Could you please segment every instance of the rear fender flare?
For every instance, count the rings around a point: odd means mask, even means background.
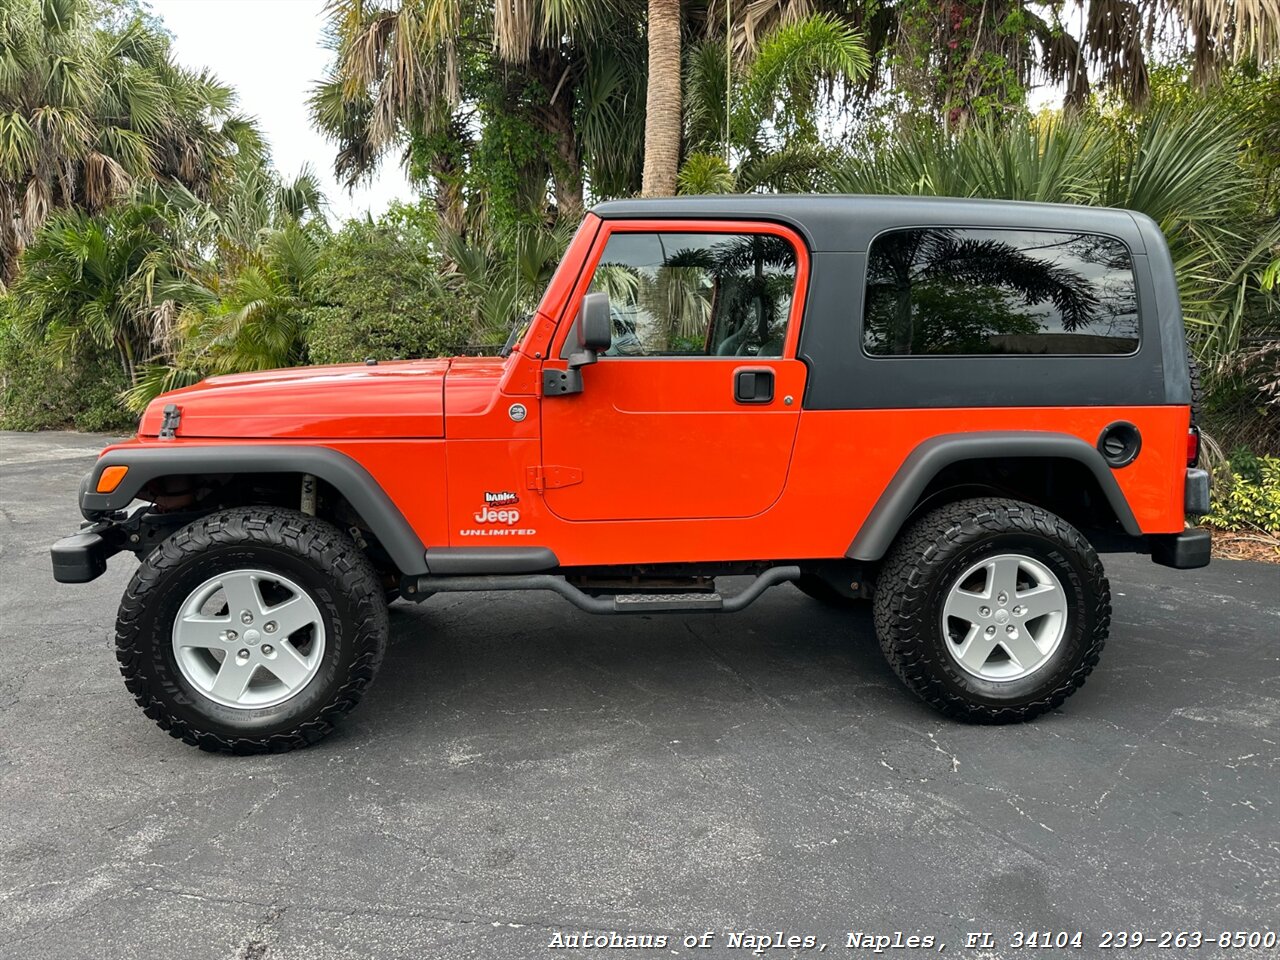
[[[912,451],[884,490],[846,552],[846,557],[863,561],[880,561],[894,541],[930,482],[948,465],[965,460],[1033,458],[1049,458],[1073,460],[1085,466],[1095,478],[1125,532],[1140,537],[1141,530],[1112,472],[1099,452],[1079,437],[1060,433],[1003,431],[997,432],[940,435],[923,442]]]
[[[368,526],[404,575],[426,574],[425,546],[394,502],[362,465],[343,453],[326,447],[286,445],[243,445],[189,446],[185,444],[168,449],[127,447],[111,451],[100,457],[81,488],[81,512],[92,521],[105,513],[126,508],[149,481],[166,476],[254,473],[309,473],[327,482],[342,494]],[[129,469],[119,486],[109,494],[95,493],[101,471],[111,465],[126,465]]]

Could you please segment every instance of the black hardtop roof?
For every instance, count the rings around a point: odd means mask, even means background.
[[[1145,216],[1121,209],[1067,204],[951,197],[829,194],[727,194],[605,201],[593,207],[592,212],[603,219],[758,219],[790,224],[802,233],[814,251],[864,251],[872,236],[887,229],[904,226],[1016,227],[1103,233],[1125,240],[1135,252],[1144,252],[1143,231]]]

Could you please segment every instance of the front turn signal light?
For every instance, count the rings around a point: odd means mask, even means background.
[[[128,466],[122,465],[113,465],[105,468],[99,476],[96,486],[96,493],[107,494],[112,493],[121,483],[128,471]]]

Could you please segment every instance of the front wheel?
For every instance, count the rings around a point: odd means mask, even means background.
[[[1025,721],[1058,706],[1082,685],[1098,661],[1110,622],[1110,588],[1095,551],[1078,531],[1059,517],[1031,504],[1006,499],[973,499],[942,506],[917,520],[890,550],[878,580],[874,608],[877,633],[889,664],[912,691],[943,713],[971,722],[994,723]]]
[[[350,538],[327,522],[286,508],[249,507],[224,511],[195,521],[166,540],[140,565],[122,599],[117,624],[117,657],[128,688],[144,711],[171,735],[204,749],[241,753],[278,752],[311,744],[330,732],[337,717],[353,708],[374,676],[385,649],[388,627],[383,587],[371,563]]]

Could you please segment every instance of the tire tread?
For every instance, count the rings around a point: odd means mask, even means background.
[[[997,498],[974,498],[954,502],[930,512],[914,523],[893,545],[878,576],[874,605],[876,631],[884,655],[894,672],[920,699],[946,715],[974,723],[999,724],[1027,721],[1059,706],[1083,684],[1098,662],[1108,633],[1111,615],[1110,588],[1099,558],[1087,539],[1069,523],[1044,509],[1021,501]],[[998,706],[976,703],[950,690],[941,680],[942,670],[938,659],[947,655],[927,641],[929,612],[927,598],[934,570],[946,555],[983,536],[1012,532],[1037,534],[1055,541],[1083,561],[1087,576],[1096,584],[1092,632],[1086,639],[1085,655],[1067,677],[1031,702]]]
[[[142,562],[124,593],[118,612],[115,637],[116,656],[126,687],[147,716],[173,737],[207,751],[243,754],[283,752],[315,743],[331,732],[337,719],[355,707],[378,671],[385,650],[387,614],[383,588],[370,561],[347,536],[330,523],[285,507],[236,507],[207,516],[182,528],[162,543]],[[356,655],[344,680],[314,717],[286,732],[259,737],[229,737],[198,728],[172,712],[142,668],[145,641],[141,620],[152,595],[176,568],[208,548],[249,544],[283,548],[328,572],[335,589],[350,598],[363,614],[350,625]]]

